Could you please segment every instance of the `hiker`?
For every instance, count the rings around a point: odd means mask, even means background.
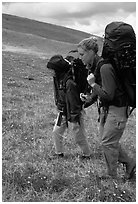
[[[87,65],[87,69],[89,70],[89,73],[95,73],[97,66],[99,66],[102,59],[101,56],[98,55],[98,48],[97,39],[92,37],[91,37],[81,41],[78,45],[78,50],[80,57],[85,65]],[[107,108],[103,106],[102,107],[102,103],[97,94],[93,92],[93,93],[87,95],[85,94],[81,94],[81,99],[84,103],[84,108],[87,108],[96,102],[97,104],[98,111],[99,117],[98,116],[99,128],[99,139],[100,141],[103,133],[105,119],[107,115]],[[96,77],[96,81],[100,86],[101,84],[101,79],[99,74],[98,73]],[[87,50],[86,51],[86,52],[83,51]]]
[[[80,99],[80,93],[78,89],[77,85],[74,81],[71,68],[71,63],[65,59],[60,55],[53,55],[47,64],[47,67],[51,72],[53,76],[54,85],[55,97],[55,103],[57,107],[58,113],[53,130],[53,134],[55,147],[55,156],[59,158],[60,157],[64,157],[63,138],[65,131],[68,127],[69,122],[70,123],[72,124],[72,128],[75,138],[76,143],[78,144],[82,151],[82,155],[80,155],[80,158],[85,159],[90,158],[90,150],[87,139],[84,124],[84,115],[82,106],[83,104],[81,100]],[[87,83],[87,79],[86,77],[86,81]]]
[[[101,66],[100,70],[101,84],[99,85],[96,81],[95,75],[91,73],[88,77],[88,82],[92,88],[93,93],[97,95],[102,103],[103,108],[108,109],[108,113],[107,111],[105,117],[103,124],[102,137],[102,146],[105,159],[107,167],[107,177],[113,178],[117,178],[117,166],[119,162],[126,166],[125,179],[131,179],[135,172],[136,163],[134,159],[130,158],[126,152],[122,148],[119,142],[123,134],[127,121],[127,101],[125,93],[115,74],[112,61],[113,61],[112,56],[110,52],[105,56],[105,48],[103,48],[104,53],[101,54],[105,61],[105,63]],[[88,64],[92,66],[94,59],[97,54],[98,50],[98,46],[96,42],[92,38],[88,38],[81,41],[78,45],[78,51],[82,60],[84,64]]]

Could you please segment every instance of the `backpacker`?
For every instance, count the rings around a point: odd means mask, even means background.
[[[113,62],[113,66],[116,72],[117,76],[123,87],[126,93],[128,106],[132,107],[134,109],[136,106],[136,38],[135,33],[131,25],[127,24],[123,22],[113,22],[109,24],[108,24],[105,29],[105,33],[103,49],[102,56],[105,59],[109,59]]]
[[[53,79],[54,79],[54,87],[55,99],[55,103],[58,109],[62,111],[66,112],[66,95],[65,97],[66,89],[66,83],[68,79],[71,79],[77,84],[78,90],[79,93],[87,91],[90,88],[87,81],[87,71],[84,66],[80,59],[74,59],[72,58],[71,62],[68,61],[68,57],[67,60],[65,57],[65,59],[60,55],[54,55],[49,61],[47,65],[48,68],[50,69],[54,69],[56,73],[56,74]]]

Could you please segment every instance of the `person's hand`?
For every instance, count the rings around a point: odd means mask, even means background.
[[[85,93],[80,93],[80,100],[81,98],[82,102],[85,102],[87,99],[87,95],[83,94]]]
[[[91,99],[91,95],[89,94],[80,93],[80,98],[82,101],[83,102],[89,102]]]
[[[87,80],[90,86],[91,86],[92,88],[95,83],[95,76],[91,73],[92,74],[88,75]]]

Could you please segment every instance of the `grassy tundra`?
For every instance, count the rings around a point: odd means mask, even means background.
[[[48,41],[35,35],[31,36],[27,42],[28,35],[9,30],[4,27],[2,62],[2,185],[2,201],[5,202],[90,202],[136,202],[136,182],[135,178],[130,181],[124,182],[121,179],[116,183],[111,180],[102,180],[98,177],[103,174],[106,168],[100,144],[100,139],[98,135],[97,111],[96,104],[86,109],[86,117],[85,122],[88,138],[92,153],[92,158],[87,161],[80,161],[77,154],[81,154],[80,149],[75,144],[70,125],[68,130],[64,138],[65,150],[66,158],[54,159],[53,155],[54,151],[52,134],[53,122],[56,116],[56,109],[54,103],[54,98],[52,86],[52,80],[47,73],[46,64],[50,54],[54,54],[54,47],[56,42],[60,51],[65,52],[74,45],[73,44],[54,41],[50,48],[51,53],[45,51],[42,44],[47,45]],[[129,119],[122,141],[123,145],[128,151],[131,156],[135,156],[136,146],[135,138],[136,132],[136,116],[134,112]],[[124,174],[122,166],[120,164],[118,170],[120,177]],[[34,47],[30,46],[31,42]]]

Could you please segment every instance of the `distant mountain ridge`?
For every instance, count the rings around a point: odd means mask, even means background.
[[[80,31],[68,28],[61,26],[53,25],[55,24],[46,23],[21,17],[6,14],[2,14],[2,27],[6,29],[13,30],[17,32],[19,31],[20,32],[32,34],[46,38],[58,41],[67,42],[76,44],[81,40],[84,38],[92,36],[92,34],[87,33]]]
[[[71,50],[75,48],[78,43],[83,39],[92,36],[91,34],[76,30],[64,27],[38,21],[12,15],[6,14],[2,14],[2,36],[3,50],[11,49],[9,50],[28,52],[30,53],[35,52],[43,53],[47,56],[51,56],[51,55],[59,53],[63,55],[67,53]],[[94,35],[93,36],[97,37],[100,49],[100,53],[101,52],[102,42],[102,38]]]
[[[7,29],[16,31],[16,32],[20,31],[19,32],[32,34],[46,38],[58,41],[67,42],[77,44],[81,39],[92,36],[92,35],[81,31],[79,31],[75,30],[61,26],[53,25],[55,24],[46,23],[38,21],[11,15],[6,14],[2,14],[2,27]]]

